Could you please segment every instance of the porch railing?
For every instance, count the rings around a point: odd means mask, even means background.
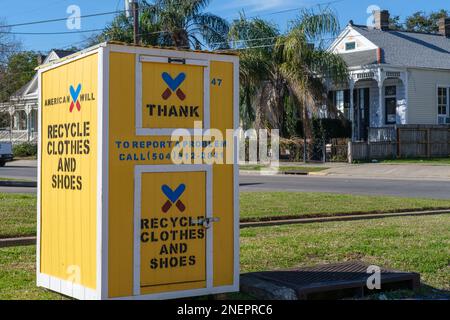
[[[397,131],[395,127],[381,127],[379,128],[369,128],[368,133],[368,141],[373,142],[395,142],[397,139]]]
[[[0,131],[0,141],[7,142],[12,142],[13,144],[17,143],[30,142],[37,142],[38,134],[37,132],[29,132],[26,130],[14,130],[11,132],[8,130],[3,130],[5,131]]]

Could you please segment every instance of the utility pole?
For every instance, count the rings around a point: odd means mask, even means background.
[[[130,16],[130,11],[132,12],[133,18],[133,28],[134,34],[133,41],[135,45],[136,45],[140,44],[139,25],[139,10],[138,1],[136,0],[125,0],[125,12],[127,17],[129,18]]]

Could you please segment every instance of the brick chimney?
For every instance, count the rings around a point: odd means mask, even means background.
[[[38,54],[37,57],[37,61],[38,65],[44,64],[43,63],[45,60],[46,56],[44,55]]]
[[[450,18],[448,17],[444,17],[439,20],[439,33],[444,36],[446,37],[450,37]]]
[[[373,12],[374,18],[374,28],[380,30],[388,30],[389,28],[389,19],[390,15],[388,10],[377,10]]]

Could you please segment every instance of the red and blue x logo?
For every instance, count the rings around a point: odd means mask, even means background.
[[[168,86],[168,88],[163,92],[162,97],[166,101],[172,94],[174,91],[180,100],[185,100],[186,96],[183,91],[179,88],[186,78],[186,74],[182,72],[182,73],[178,74],[175,78],[172,78],[167,72],[163,72],[162,74],[162,78],[164,81]]]
[[[164,184],[161,188],[162,192],[166,196],[168,200],[166,201],[162,207],[162,211],[166,214],[171,207],[174,204],[182,213],[186,208],[182,201],[179,199],[184,192],[186,188],[185,184],[181,184],[174,190],[171,189],[168,185]]]
[[[69,111],[72,112],[75,105],[79,112],[81,110],[81,106],[79,101],[78,100],[81,90],[81,84],[78,84],[77,88],[75,90],[74,88],[71,84],[70,89],[70,93],[72,100],[71,104],[70,105]]]

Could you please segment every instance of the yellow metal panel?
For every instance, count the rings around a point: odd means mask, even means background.
[[[202,282],[204,287],[206,283],[206,229],[194,223],[192,219],[201,219],[206,217],[206,172],[165,172],[163,173],[146,173],[142,174],[141,199],[141,287],[145,293],[163,292],[168,290],[168,285],[197,282]]]
[[[118,139],[134,138],[134,95],[135,63],[133,54],[119,53],[110,53],[109,107],[109,209],[108,216],[109,232],[108,255],[108,285],[110,297],[127,296],[132,295],[133,283],[133,214],[134,184],[133,180],[134,168],[118,160],[120,150],[116,149],[114,142]]]
[[[137,136],[135,122],[135,55],[130,53],[118,53],[112,52],[110,56],[109,109],[109,239],[108,261],[109,297],[133,296],[133,233],[134,193],[134,169],[136,165],[173,164],[171,158],[172,145],[168,136]],[[233,165],[215,165],[213,169],[213,215],[221,218],[220,222],[214,223],[214,285],[231,285],[233,281],[233,244],[234,240],[233,227]],[[221,129],[225,140],[225,129],[233,129],[233,63],[211,62],[211,79],[221,78],[220,85],[216,82],[210,86],[211,102],[211,127]],[[182,283],[141,289],[142,294],[166,291],[184,290],[204,287],[204,281],[189,283]],[[163,128],[169,126],[180,126],[189,128],[194,125],[163,120],[163,124],[152,123],[143,121],[144,127],[155,128]],[[198,80],[192,90],[184,88],[186,95],[199,89],[203,92],[203,81]],[[157,180],[153,186],[150,177],[148,180],[149,188],[159,187],[163,180]],[[160,211],[155,212],[142,212],[142,215],[161,215]],[[146,193],[147,200],[155,199]],[[170,69],[174,66],[159,64]],[[151,203],[142,205],[153,208]],[[166,274],[161,277],[172,277],[172,275]],[[162,94],[158,87],[157,94]],[[151,254],[146,252],[141,257]],[[147,276],[142,273],[143,279]]]
[[[42,152],[41,165],[41,245],[40,268],[42,273],[94,289],[96,288],[96,240],[97,160],[97,135],[98,57],[96,53],[42,73],[41,107],[42,117],[41,148]]]
[[[142,62],[142,122],[143,128],[194,128],[194,121],[203,121],[203,96],[204,92],[203,87],[204,67],[200,66],[149,62]]]
[[[215,164],[213,167],[213,193],[214,197],[213,206],[213,215],[220,218],[220,223],[214,223],[214,241],[213,248],[214,256],[213,260],[214,270],[213,286],[233,285],[234,243],[234,231],[233,227],[234,215],[234,202],[233,193],[234,189],[233,180],[233,164]],[[233,129],[233,101],[234,97],[233,84],[233,63],[225,62],[212,61],[210,65],[211,71],[210,70],[211,88],[210,94],[211,104],[211,127],[220,130],[225,140],[227,129]],[[226,151],[224,147],[224,155]]]

